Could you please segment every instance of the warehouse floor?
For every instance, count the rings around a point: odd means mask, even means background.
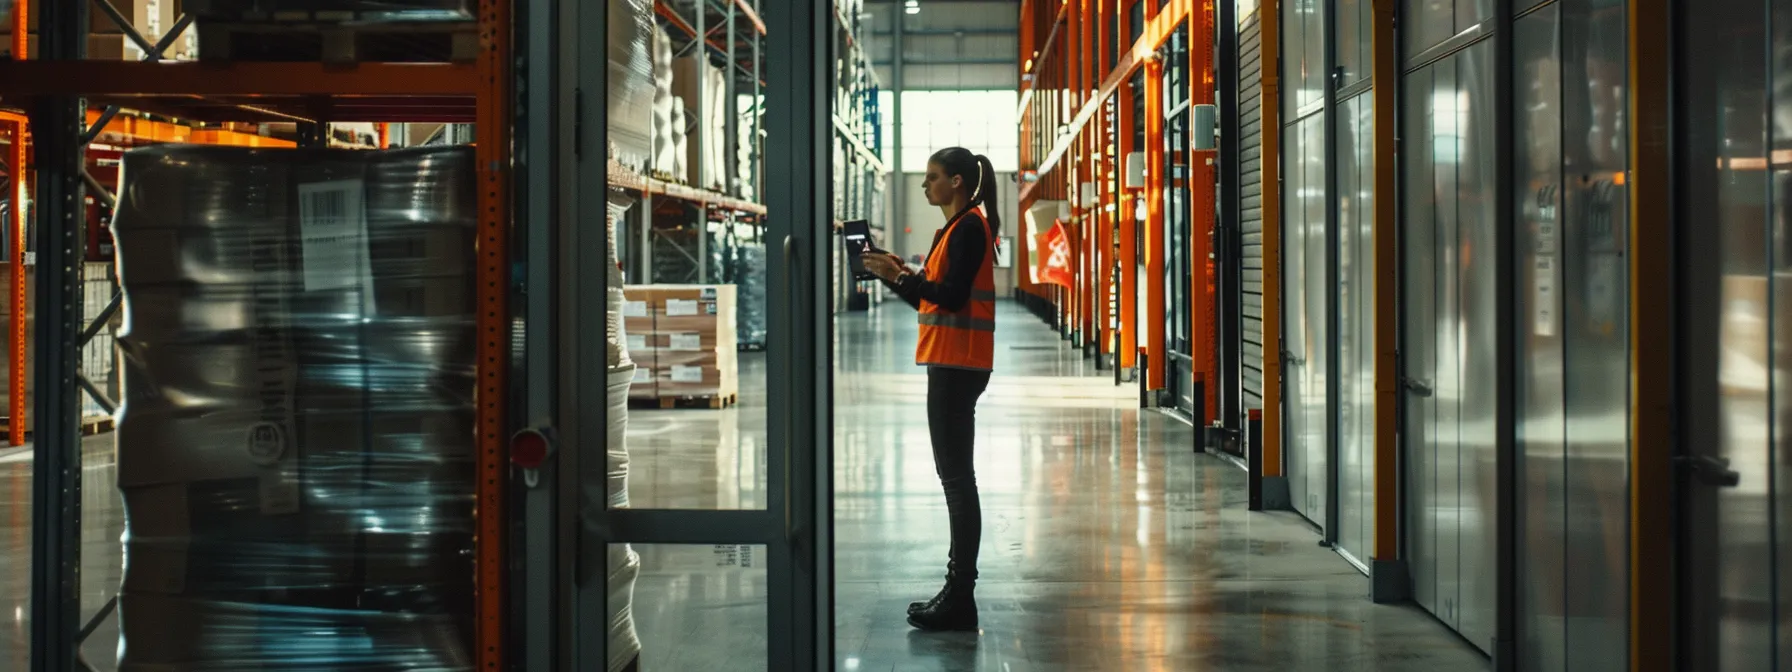
[[[985,521],[979,592],[983,628],[979,634],[928,634],[912,631],[903,620],[905,605],[937,591],[945,560],[946,514],[928,447],[922,372],[912,366],[915,314],[900,304],[886,303],[873,312],[842,315],[837,320],[836,432],[837,648],[840,670],[1291,670],[1486,670],[1487,660],[1416,608],[1372,605],[1366,579],[1344,560],[1318,546],[1314,528],[1293,515],[1247,512],[1244,471],[1227,462],[1192,452],[1193,429],[1178,420],[1137,410],[1136,389],[1098,375],[1038,321],[1010,303],[1001,306],[996,378],[980,405],[978,462]],[[646,671],[764,670],[766,592],[760,548],[637,547],[644,564],[634,603]],[[726,410],[635,411],[630,416],[631,502],[635,507],[737,508],[764,507],[764,356],[742,356],[742,405]],[[0,670],[26,668],[31,458],[28,452],[0,448]],[[109,437],[96,437],[85,445],[83,608],[94,614],[117,589],[122,523]],[[117,619],[106,618],[83,649],[98,670],[112,670]]]
[[[912,631],[903,620],[907,603],[933,596],[944,572],[947,517],[930,453],[924,410],[925,377],[912,363],[916,318],[908,307],[890,301],[872,312],[842,314],[836,321],[836,645],[839,670],[1293,670],[1487,670],[1487,659],[1420,609],[1370,604],[1367,579],[1344,560],[1317,545],[1318,534],[1298,516],[1247,512],[1245,472],[1228,462],[1192,452],[1193,429],[1180,421],[1138,409],[1136,387],[1114,387],[1111,374],[1098,374],[1034,317],[1011,303],[1000,306],[996,379],[979,406],[978,472],[985,517],[979,592],[981,634],[929,634]],[[641,547],[644,566],[634,605],[647,670],[764,670],[764,568],[738,549]],[[744,393],[741,408],[722,411],[656,411],[631,414],[631,505],[721,508],[763,507],[764,397]],[[756,389],[765,374],[763,358],[743,358],[742,390]]]

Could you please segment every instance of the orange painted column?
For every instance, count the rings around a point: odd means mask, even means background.
[[[1260,155],[1262,194],[1261,198],[1263,249],[1263,338],[1264,388],[1262,426],[1262,477],[1279,477],[1283,475],[1282,444],[1282,368],[1280,356],[1282,325],[1280,258],[1281,226],[1281,141],[1279,64],[1281,49],[1278,21],[1271,6],[1258,8],[1261,39],[1262,79],[1260,125],[1262,141]]]
[[[1191,197],[1190,258],[1195,277],[1191,278],[1190,305],[1193,327],[1190,353],[1194,358],[1194,380],[1202,383],[1204,420],[1211,421],[1218,417],[1218,354],[1216,280],[1212,251],[1212,231],[1217,214],[1216,165],[1218,158],[1216,150],[1191,151],[1190,161]],[[1193,29],[1190,44],[1190,105],[1211,105],[1215,103],[1215,78],[1213,58],[1213,42],[1215,35],[1215,0],[1198,0],[1189,19]]]
[[[477,319],[475,422],[477,448],[474,540],[476,617],[474,625],[475,664],[482,670],[499,670],[507,664],[505,627],[511,606],[507,590],[510,571],[507,534],[510,471],[507,416],[510,328],[509,296],[511,260],[508,245],[511,231],[510,208],[512,117],[512,0],[480,0],[481,53],[478,61],[479,81],[485,84],[477,96],[475,132],[479,223],[476,247]]]
[[[1149,356],[1146,384],[1149,389],[1156,390],[1165,388],[1165,284],[1164,280],[1166,203],[1165,185],[1167,162],[1167,153],[1164,141],[1162,62],[1154,58],[1147,62],[1145,80],[1146,110],[1145,117],[1147,149],[1146,153],[1147,215],[1146,246],[1144,252],[1146,263],[1146,314],[1147,326],[1145,350]]]
[[[27,314],[27,269],[24,263],[24,251],[27,246],[25,204],[28,191],[28,173],[27,122],[14,120],[7,123],[7,135],[11,143],[7,165],[11,192],[7,229],[11,234],[12,247],[9,280],[11,312],[8,354],[10,369],[8,378],[9,402],[8,445],[24,446],[25,438],[27,353],[29,338],[27,323],[23,316]],[[25,3],[14,4],[22,8]]]
[[[8,383],[9,395],[9,414],[8,441],[11,446],[24,445],[26,405],[25,376],[28,335],[25,320],[17,317],[25,314],[27,288],[24,261],[24,252],[26,239],[24,222],[27,166],[26,136],[28,128],[24,120],[10,123],[11,148],[9,166],[12,188],[11,227],[14,242],[9,282],[12,300],[12,320],[8,352],[11,368]],[[26,60],[29,54],[29,14],[31,2],[24,0],[15,0],[13,4],[12,25],[12,60]]]
[[[1135,366],[1138,336],[1136,332],[1138,303],[1135,283],[1138,252],[1136,241],[1137,227],[1134,192],[1126,187],[1126,157],[1130,152],[1132,139],[1137,122],[1133,114],[1135,93],[1129,83],[1119,87],[1118,102],[1116,165],[1118,201],[1115,216],[1120,238],[1119,258],[1122,275],[1120,279],[1120,341],[1117,365],[1124,368]]]

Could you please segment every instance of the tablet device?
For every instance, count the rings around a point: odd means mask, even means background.
[[[872,240],[868,220],[850,220],[844,222],[842,239],[854,280],[861,281],[875,280],[876,276],[865,268],[863,258],[864,254],[880,254],[884,252],[877,248]]]

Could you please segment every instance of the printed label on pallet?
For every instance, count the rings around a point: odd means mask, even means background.
[[[647,302],[643,301],[627,301],[624,306],[624,317],[649,317],[649,312]]]
[[[670,344],[669,349],[676,351],[698,351],[702,350],[702,342],[701,335],[697,333],[676,333],[670,335]]]
[[[699,383],[703,382],[703,367],[697,366],[674,365],[671,369],[671,378],[673,382],[684,383]]]
[[[666,315],[670,317],[681,316],[693,316],[699,314],[698,305],[698,301],[694,300],[676,299],[668,299],[666,305]]]
[[[308,292],[360,288],[364,303],[364,313],[371,314],[375,311],[363,181],[356,179],[310,183],[298,185],[300,232],[304,289]]]

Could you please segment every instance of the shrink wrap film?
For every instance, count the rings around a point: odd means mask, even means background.
[[[683,184],[689,184],[691,180],[688,145],[689,139],[687,132],[694,116],[686,106],[683,98],[673,98],[672,103],[673,112],[672,116],[673,122],[670,128],[671,156],[670,170],[673,181]]]
[[[608,550],[609,588],[608,603],[611,620],[609,626],[609,669],[613,672],[624,668],[639,654],[641,647],[635,628],[632,613],[632,595],[640,569],[639,555],[628,544],[611,544]],[[607,385],[607,505],[611,508],[627,508],[629,504],[627,489],[629,454],[626,445],[629,391],[637,370],[632,364],[609,370]],[[588,493],[587,499],[596,499],[596,493]]]
[[[751,346],[765,346],[767,337],[766,298],[766,248],[762,245],[742,245],[738,250],[736,279],[738,287],[737,326],[739,344]]]
[[[474,257],[476,186],[471,148],[445,147],[389,151],[281,150],[170,145],[127,152],[113,231],[124,298],[120,334],[124,394],[117,418],[118,480],[127,515],[124,574],[119,599],[119,670],[370,669],[472,670],[475,323]]]
[[[658,87],[654,75],[654,64],[657,27],[653,19],[653,0],[613,0],[604,4],[608,7],[609,88],[606,94],[608,109],[608,135],[611,145],[611,156],[630,169],[644,172],[655,153],[653,131],[657,110]]]
[[[673,53],[670,41],[663,28],[655,24],[652,35],[652,74],[654,86],[653,110],[651,133],[654,152],[650,168],[652,173],[659,176],[666,176],[672,173],[677,163],[673,141],[673,132],[676,118],[671,84]]]
[[[606,344],[607,366],[611,369],[633,364],[629,350],[628,330],[626,322],[627,304],[624,287],[624,280],[617,249],[617,230],[633,200],[630,196],[612,191],[607,204],[607,222],[608,238],[606,268],[608,274],[606,305]]]

